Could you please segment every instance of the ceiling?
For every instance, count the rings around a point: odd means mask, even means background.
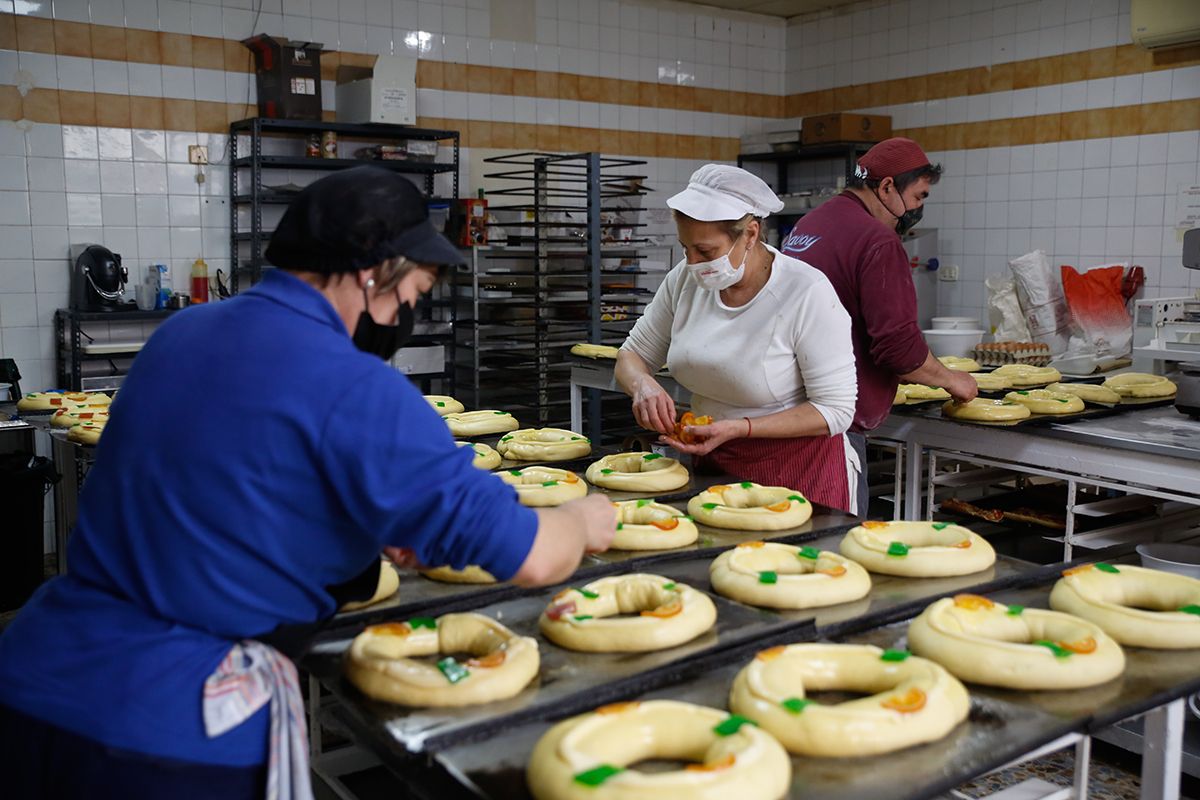
[[[699,3],[694,0],[685,0],[691,4],[717,7],[722,9],[746,12],[788,18],[852,4],[863,0],[703,0]]]

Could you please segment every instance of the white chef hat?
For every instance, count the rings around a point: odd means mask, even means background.
[[[765,217],[782,209],[784,205],[765,182],[746,170],[733,166],[717,164],[706,164],[693,173],[686,188],[666,201],[669,207],[699,221],[714,221],[737,220],[749,213],[757,217]]]

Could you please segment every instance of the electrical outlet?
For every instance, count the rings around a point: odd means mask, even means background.
[[[959,269],[958,265],[950,264],[944,264],[939,267],[937,272],[939,280],[946,282],[956,282],[959,278]]]
[[[191,164],[203,165],[208,164],[208,150],[207,146],[199,145],[188,145],[188,159]]]

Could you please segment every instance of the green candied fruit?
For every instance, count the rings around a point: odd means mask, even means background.
[[[1007,615],[1014,616],[1020,616],[1023,612],[1025,610],[1025,606],[1018,604],[1013,604],[1008,606],[1006,611]]]
[[[1057,402],[1064,403],[1069,403],[1070,401],[1069,399],[1057,398],[1055,398]]]
[[[803,504],[807,503],[807,500],[803,497],[799,495],[789,495],[787,499],[793,501]]]
[[[1022,395],[1023,396],[1027,396],[1029,395],[1029,391],[1025,390],[1019,390],[1015,393]]]
[[[411,629],[415,630],[419,628],[426,628],[432,630],[436,630],[437,625],[435,617],[414,617],[407,621]]]
[[[554,486],[558,484],[558,480],[548,480],[550,481],[545,481],[540,484],[544,487],[550,487]]]
[[[441,401],[436,401],[436,406],[440,408],[445,407],[445,402]]]
[[[510,469],[509,474],[514,476],[518,476],[518,477],[522,475],[522,471],[519,469]]]
[[[614,470],[609,468],[605,468],[600,471],[601,473],[602,474],[607,475],[611,474],[615,471]]]
[[[599,786],[612,777],[624,771],[622,768],[606,764],[603,764],[592,769],[576,774],[573,778],[574,781],[583,785],[592,787]]]
[[[506,436],[501,438],[500,440],[501,442],[505,442],[509,441],[515,437],[510,436]]]
[[[941,531],[948,527],[951,524],[947,522],[934,522],[931,526],[934,530]]]
[[[797,556],[804,559],[815,560],[819,558],[820,553],[819,549],[809,546],[803,546],[797,552]]]
[[[1033,642],[1034,645],[1045,647],[1051,650],[1054,655],[1059,658],[1066,658],[1072,655],[1072,651],[1061,646],[1054,642],[1046,640],[1038,640]]]
[[[758,724],[751,720],[736,714],[732,714],[712,729],[719,736],[723,737],[735,734],[739,731],[741,727],[748,724],[756,726]]]
[[[1103,572],[1114,574],[1119,574],[1120,570],[1111,564],[1104,562],[1099,562],[1095,564],[1095,568]]]
[[[652,503],[654,501],[651,499],[640,499],[636,501],[636,508],[642,508]]]
[[[677,586],[675,582],[669,582],[662,585],[662,589],[669,591],[677,591]]]
[[[702,509],[711,511],[719,507],[722,504],[716,503],[705,503],[702,505]]]
[[[577,592],[586,598],[591,599],[597,599],[600,595],[593,591],[587,589],[573,588],[573,590]]]
[[[777,584],[777,573],[773,571],[760,571],[758,578],[760,583],[765,584]]]
[[[643,460],[648,461],[659,459],[663,457],[661,454],[655,453],[650,453],[643,456]]]
[[[582,437],[574,436],[570,438],[573,441],[578,441],[582,439]]]
[[[886,551],[888,556],[903,557],[907,556],[909,550],[908,546],[900,542],[895,541],[890,543]]]
[[[905,650],[887,649],[880,655],[880,660],[887,662],[903,662],[912,654]]]
[[[748,481],[744,481],[740,483],[741,488],[748,489],[753,488],[753,482]]]
[[[510,415],[509,412],[497,411],[493,412],[496,415]]]
[[[779,704],[786,710],[794,714],[799,714],[803,712],[806,707],[814,702],[807,699],[793,697],[784,700]]]
[[[459,663],[452,657],[447,657],[437,662],[437,668],[451,684],[456,684],[470,676],[470,671],[466,667]]]
[[[617,531],[623,530],[623,523],[619,522],[618,521],[616,528]]]
[[[574,615],[572,620],[579,621],[584,621],[593,619],[593,615],[582,614],[580,615]]]
[[[1200,615],[1200,605],[1192,604],[1183,606],[1178,609],[1179,612],[1191,614],[1196,615]]]

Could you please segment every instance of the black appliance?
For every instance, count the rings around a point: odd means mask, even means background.
[[[71,309],[88,312],[123,311],[136,310],[136,302],[124,300],[124,289],[128,279],[128,272],[121,262],[121,256],[99,244],[72,246]]]

